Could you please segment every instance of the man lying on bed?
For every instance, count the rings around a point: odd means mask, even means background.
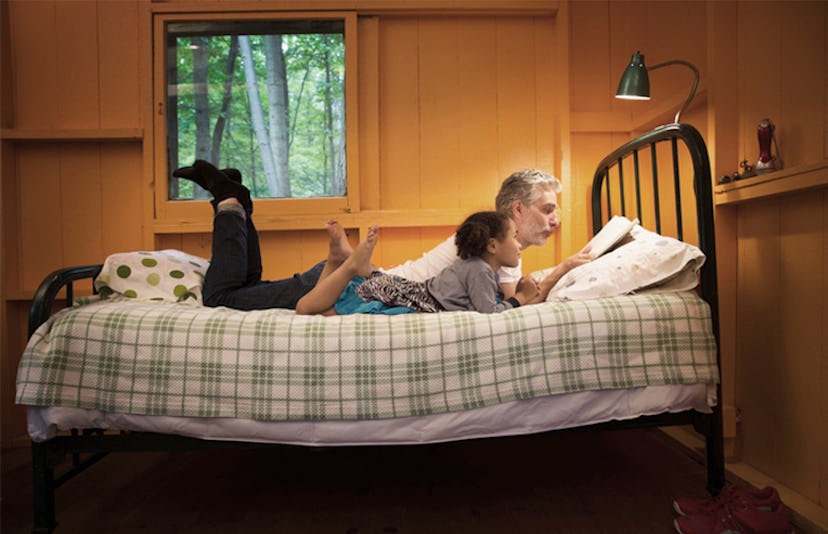
[[[204,279],[203,300],[206,306],[223,306],[243,310],[278,308],[295,309],[297,302],[315,286],[320,277],[324,278],[342,264],[352,251],[344,231],[339,224],[327,224],[327,230],[331,239],[328,258],[305,272],[288,279],[263,282],[259,238],[252,220],[253,205],[249,190],[242,184],[241,175],[237,169],[219,169],[204,160],[198,160],[190,167],[183,167],[173,172],[174,176],[191,180],[212,194],[215,212],[211,262]],[[496,209],[506,214],[514,221],[521,248],[544,244],[560,224],[557,215],[557,194],[561,188],[556,178],[540,170],[527,170],[514,173],[504,181],[496,198]],[[453,263],[458,257],[453,236],[419,258],[385,271],[418,282],[431,278]],[[533,302],[543,301],[554,284],[571,269],[589,261],[588,253],[584,250],[562,261],[539,285],[539,291]],[[519,264],[514,268],[505,267],[497,271],[505,299],[513,297],[522,273]]]

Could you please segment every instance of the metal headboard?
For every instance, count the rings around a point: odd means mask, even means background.
[[[611,216],[616,214],[627,215],[627,206],[632,203],[629,199],[634,199],[635,213],[644,226],[661,234],[663,221],[661,207],[665,199],[661,197],[659,172],[664,170],[659,164],[657,146],[668,142],[672,174],[677,239],[683,240],[687,234],[686,219],[682,214],[681,183],[689,178],[681,176],[681,167],[679,159],[680,143],[685,147],[692,165],[692,175],[699,247],[707,258],[701,272],[701,286],[702,296],[712,307],[714,333],[718,342],[718,301],[711,170],[706,145],[700,133],[692,125],[675,123],[656,128],[624,144],[605,157],[597,166],[592,183],[592,206],[593,232],[597,233]],[[652,206],[651,221],[645,218],[643,206]],[[651,181],[648,188],[643,187],[648,177]]]

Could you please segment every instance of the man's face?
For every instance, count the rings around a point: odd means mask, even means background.
[[[542,246],[560,225],[557,215],[557,195],[550,189],[541,189],[541,194],[535,201],[527,205],[519,201],[516,210],[515,219],[519,241],[524,249],[531,245]]]

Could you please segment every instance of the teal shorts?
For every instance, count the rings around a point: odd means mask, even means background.
[[[356,288],[364,281],[364,277],[354,277],[348,284],[342,292],[334,306],[337,313],[341,315],[360,314],[381,314],[392,315],[408,313],[412,313],[416,310],[402,306],[390,306],[378,301],[367,301],[362,299],[356,292]]]

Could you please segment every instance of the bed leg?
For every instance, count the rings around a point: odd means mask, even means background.
[[[723,434],[723,421],[721,407],[717,406],[711,415],[710,420],[710,425],[706,433],[707,469],[707,488],[710,494],[717,495],[725,485],[725,468]]]
[[[38,534],[51,533],[56,526],[54,490],[55,490],[54,469],[50,456],[50,447],[45,443],[32,442],[33,493],[33,503],[34,521],[32,532]]]

